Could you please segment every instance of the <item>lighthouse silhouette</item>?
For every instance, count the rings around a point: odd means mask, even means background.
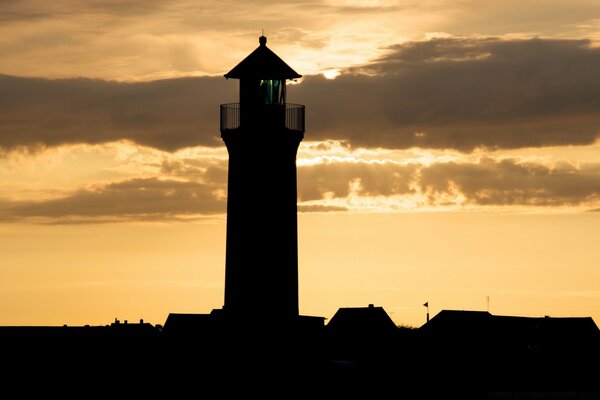
[[[270,318],[279,321],[297,319],[299,314],[298,295],[297,181],[296,154],[304,135],[304,105],[286,103],[286,81],[302,77],[266,46],[267,38],[262,35],[259,39],[259,47],[224,76],[228,79],[239,79],[239,103],[221,104],[220,109],[221,135],[229,154],[228,177],[225,297],[223,312],[234,317],[253,317],[266,312]]]

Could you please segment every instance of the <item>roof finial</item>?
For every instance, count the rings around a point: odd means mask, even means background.
[[[265,46],[267,41],[267,39],[264,35],[264,29],[262,29],[262,34],[259,38],[259,43],[261,46]]]

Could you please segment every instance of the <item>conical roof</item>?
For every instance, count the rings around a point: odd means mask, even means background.
[[[264,80],[271,79],[296,79],[302,77],[289,66],[278,56],[266,46],[267,37],[261,36],[258,40],[261,45],[224,76],[227,78],[232,78],[236,79],[247,78],[260,79]]]

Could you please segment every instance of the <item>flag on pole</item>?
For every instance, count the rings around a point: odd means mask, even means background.
[[[424,307],[428,307],[428,302],[427,302],[423,304]]]

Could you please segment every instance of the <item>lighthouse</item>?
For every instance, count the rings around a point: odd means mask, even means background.
[[[267,47],[267,37],[261,36],[257,48],[225,75],[225,79],[239,79],[239,102],[220,105],[220,132],[229,154],[228,173],[226,255],[224,312],[230,316],[249,317],[264,313],[277,320],[291,320],[299,316],[298,296],[297,182],[296,156],[299,145],[304,136],[304,105],[286,103],[286,81],[302,77]]]

